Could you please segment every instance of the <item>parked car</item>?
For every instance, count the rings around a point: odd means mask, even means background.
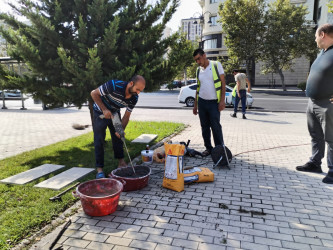
[[[182,87],[182,85],[181,81],[177,80],[174,80],[173,83],[174,86],[180,88]]]
[[[4,95],[5,99],[16,98],[21,98],[21,92],[18,90],[4,90]],[[0,98],[2,98],[2,92],[0,89]]]
[[[178,101],[181,103],[185,103],[187,107],[192,107],[194,106],[195,96],[196,90],[198,85],[197,84],[193,84],[181,88],[181,90],[178,96]],[[233,90],[230,86],[226,86],[226,96],[225,98],[226,106],[233,106],[232,101],[232,90]],[[251,94],[247,93],[247,102],[246,104],[248,108],[251,108],[253,104],[253,98]]]
[[[197,83],[197,80],[195,79],[190,79],[188,80],[187,81],[188,85],[191,84]]]

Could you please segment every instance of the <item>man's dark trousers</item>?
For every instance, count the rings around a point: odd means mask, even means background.
[[[212,150],[211,139],[211,130],[212,130],[215,146],[219,145],[223,145],[223,141],[222,128],[220,122],[220,113],[218,109],[218,105],[217,100],[205,100],[199,97],[198,102],[198,109],[199,115],[202,131],[202,135],[204,140],[204,144],[207,150],[210,151]]]
[[[311,137],[312,147],[312,155],[310,158],[310,162],[314,163],[315,165],[320,166],[321,165],[321,161],[324,156],[325,150],[325,140],[328,146],[327,151],[327,163],[329,171],[333,173],[333,105],[328,98],[323,100],[313,100],[309,99],[307,111],[307,115],[308,129]]]
[[[242,107],[242,114],[245,114],[246,112],[246,91],[247,90],[243,89],[239,91],[240,97],[238,97],[237,93],[236,95],[234,107],[234,113],[238,113],[237,112],[239,101],[241,101]]]
[[[113,149],[114,153],[114,157],[117,159],[121,159],[124,158],[123,145],[123,144],[122,140],[118,138],[115,134],[115,129],[112,123],[112,119],[102,119],[98,116],[102,115],[94,110],[93,118],[94,120],[93,125],[94,137],[95,155],[96,165],[97,169],[99,167],[103,168],[104,166],[104,145],[107,127],[109,128],[112,140]]]

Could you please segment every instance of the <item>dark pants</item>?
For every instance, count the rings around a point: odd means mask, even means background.
[[[108,127],[111,135],[114,154],[115,159],[120,159],[124,158],[123,145],[123,144],[122,140],[118,138],[115,134],[115,129],[112,123],[112,119],[102,119],[98,116],[101,114],[95,111],[94,110],[94,115],[93,119],[94,119],[93,125],[94,137],[95,157],[96,163],[96,167],[104,168],[104,147],[106,132],[107,127]]]
[[[242,114],[245,114],[246,112],[246,90],[244,89],[239,91],[240,96],[239,98],[237,93],[236,95],[234,107],[234,113],[238,113],[237,112],[239,101],[241,101],[242,107]]]
[[[325,141],[328,145],[327,154],[327,165],[329,169],[329,172],[333,172],[333,105],[328,99],[322,100],[314,100],[309,99],[307,111],[307,117],[308,129],[311,137],[312,147],[312,155],[309,160],[318,166],[321,166],[321,161],[324,157],[325,149]]]
[[[220,122],[220,113],[218,109],[218,105],[217,100],[205,100],[199,97],[198,102],[198,108],[200,121],[202,130],[202,134],[205,146],[208,151],[211,151],[213,147],[212,148],[211,141],[211,130],[212,130],[214,141],[215,146],[219,145],[223,145],[223,141],[222,128]]]

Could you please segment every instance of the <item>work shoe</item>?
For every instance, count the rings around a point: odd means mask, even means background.
[[[242,118],[244,119],[247,119],[244,113]]]
[[[202,152],[202,157],[206,157],[210,155],[212,153],[210,151],[206,150]]]
[[[322,182],[328,184],[333,184],[333,172],[329,172],[326,176],[327,177],[323,178]]]
[[[96,174],[96,179],[98,179],[105,178],[105,176],[104,172],[100,172]]]
[[[229,115],[232,116],[230,117],[237,118],[237,114],[235,113]]]
[[[307,163],[301,166],[297,166],[296,169],[298,171],[309,172],[318,173],[322,173],[322,171],[321,166],[318,166],[311,162],[307,162]]]

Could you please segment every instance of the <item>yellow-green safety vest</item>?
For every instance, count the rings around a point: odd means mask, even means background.
[[[213,65],[212,70],[213,74],[214,84],[217,96],[217,101],[219,104],[221,97],[221,90],[222,84],[220,78],[219,72],[218,71],[217,62],[215,61],[211,61]],[[196,74],[197,82],[198,85],[196,94],[197,96],[197,101],[198,99],[200,88],[200,83],[199,79],[200,67],[198,67],[197,70]]]
[[[232,93],[232,97],[236,97],[237,83],[233,89]]]

